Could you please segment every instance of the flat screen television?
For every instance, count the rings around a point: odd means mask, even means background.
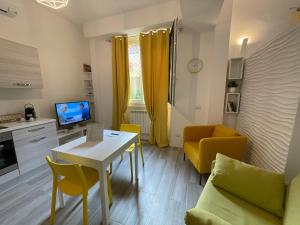
[[[89,121],[91,118],[89,103],[88,101],[77,101],[79,102],[74,102],[56,103],[55,105],[55,109],[59,126],[68,126],[79,123],[85,121]]]

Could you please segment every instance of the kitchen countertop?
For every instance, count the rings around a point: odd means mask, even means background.
[[[38,118],[33,121],[22,121],[12,122],[4,123],[0,123],[0,126],[5,127],[7,127],[8,128],[0,129],[0,133],[9,132],[7,131],[12,131],[29,127],[34,126],[35,126],[48,123],[56,122],[56,119],[44,118]]]

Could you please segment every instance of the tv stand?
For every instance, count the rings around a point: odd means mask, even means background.
[[[78,125],[80,124],[76,124],[70,129],[76,129],[81,127],[83,126]]]
[[[87,125],[81,126],[77,124],[71,128],[65,129],[61,129],[57,130],[57,135],[59,140],[59,144],[61,145],[69,142],[80,137],[84,136],[86,132],[87,128]]]

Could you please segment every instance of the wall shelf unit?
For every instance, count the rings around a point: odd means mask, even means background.
[[[83,67],[83,76],[84,90],[84,94],[85,100],[89,101],[90,103],[90,107],[91,111],[92,121],[96,120],[95,119],[95,115],[94,98],[94,92],[92,74],[92,69],[90,65],[84,64]]]
[[[90,66],[85,64],[83,67],[83,72],[84,92],[85,97],[90,103],[94,103],[94,93],[93,84],[92,75],[92,71]]]
[[[241,80],[243,79],[244,67],[244,62],[245,62],[244,58],[240,57],[238,58],[232,58],[229,60],[228,67],[228,80]]]
[[[228,64],[228,71],[226,83],[226,90],[224,108],[224,112],[227,114],[238,114],[239,112],[240,103],[241,97],[241,92],[245,63],[245,59],[241,57],[237,58],[233,58],[229,59]]]

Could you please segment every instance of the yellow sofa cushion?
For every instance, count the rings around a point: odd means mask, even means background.
[[[215,166],[212,172],[212,183],[216,186],[221,188],[249,202],[270,212],[278,216],[283,216],[283,209],[285,190],[284,175],[268,171],[242,162],[228,157],[224,155],[218,153],[216,157],[216,161]]]
[[[284,225],[292,225],[299,224],[300,222],[300,173],[299,175],[295,177],[289,185],[286,198],[285,208],[285,212],[283,222]]]
[[[228,222],[233,225],[282,225],[282,221],[280,217],[275,216],[275,215],[240,198],[230,193],[215,186],[211,182],[211,175],[202,192],[197,204],[195,208],[204,210],[209,212]],[[188,223],[187,223],[187,225],[192,225]]]
[[[212,137],[227,137],[236,136],[236,133],[234,129],[226,127],[222,125],[216,125],[214,131],[212,135]]]
[[[200,157],[199,150],[199,142],[184,142],[184,151],[186,155],[187,155],[189,159],[198,171],[199,171],[199,155]]]
[[[187,211],[185,217],[185,223],[189,225],[231,225],[231,224],[223,220],[217,216],[211,213],[200,209],[194,208]]]

